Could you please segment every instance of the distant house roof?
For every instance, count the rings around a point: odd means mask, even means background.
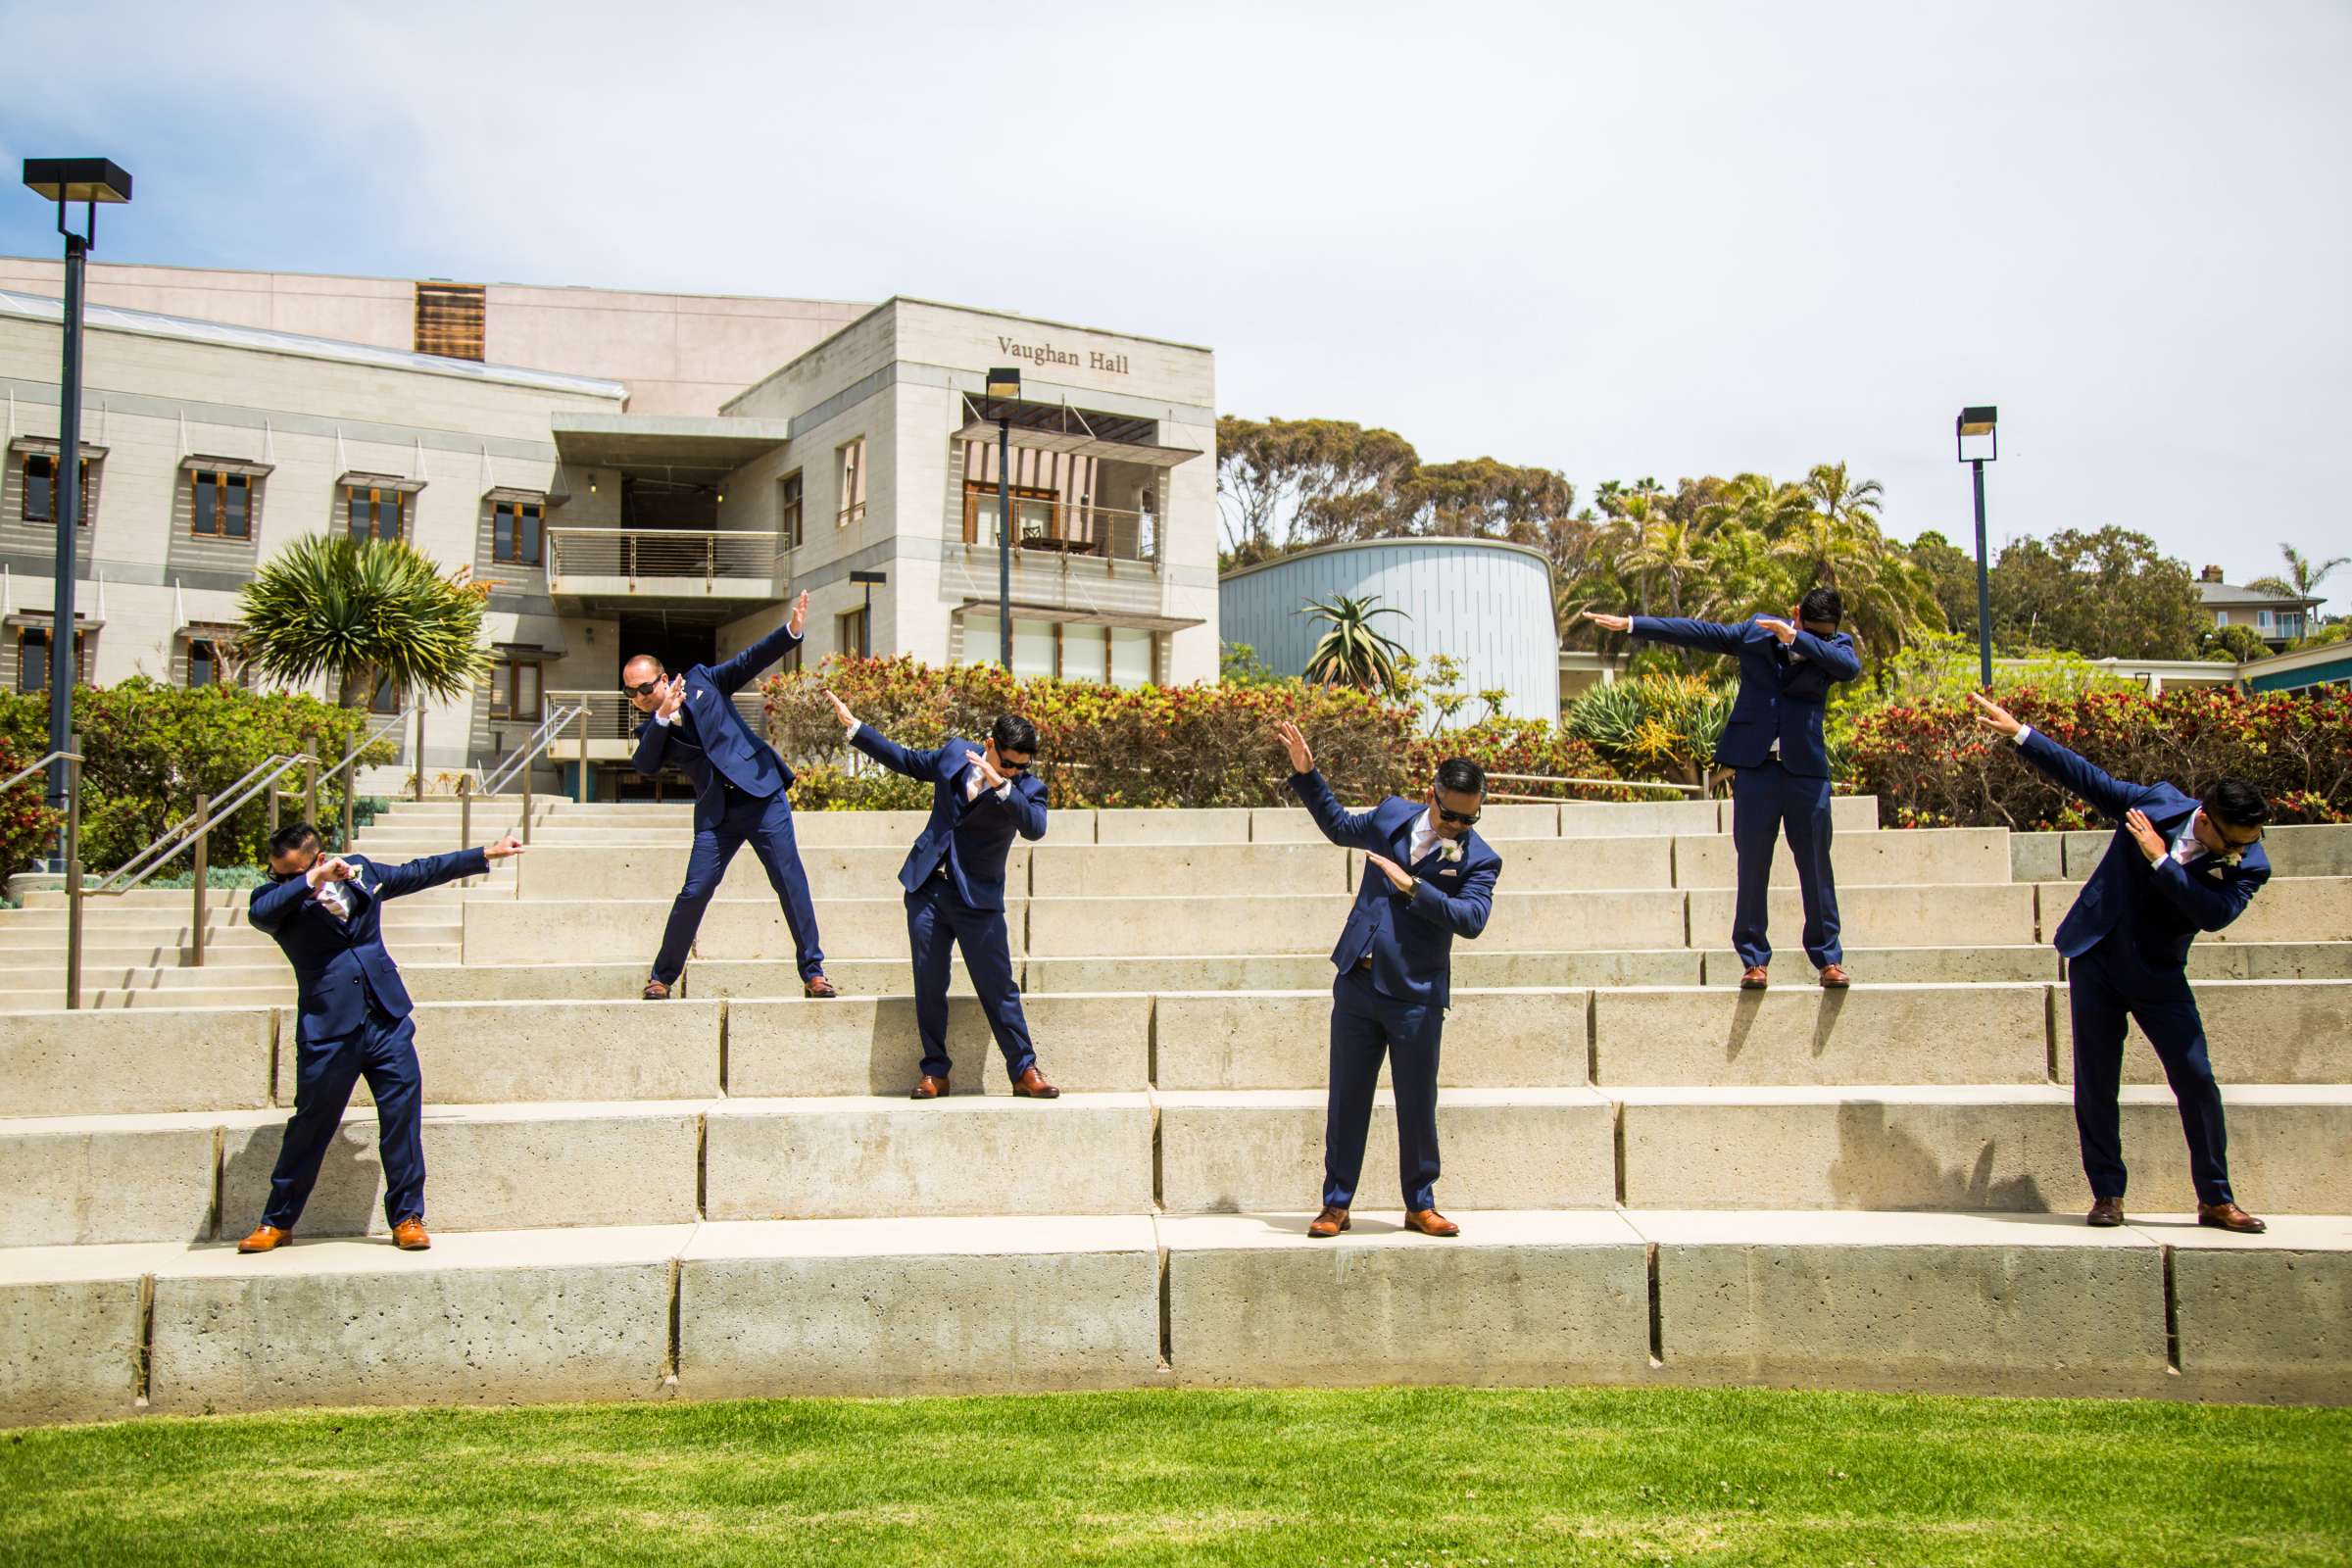
[[[84,319],[86,327],[257,351],[621,400],[628,394],[624,383],[601,378],[424,355],[339,340],[85,303]],[[64,308],[59,300],[0,289],[0,317],[62,324]]]
[[[2201,580],[2197,585],[2204,605],[2208,608],[2220,609],[2238,608],[2309,609],[2325,602],[2319,598],[2303,598],[2236,585]]]

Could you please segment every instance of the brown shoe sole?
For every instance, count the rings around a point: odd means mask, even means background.
[[[1326,1233],[1315,1230],[1311,1221],[1306,1234],[1312,1239],[1334,1239],[1337,1234],[1351,1230],[1351,1218],[1343,1218],[1336,1232]]]
[[[2234,1225],[2218,1218],[2200,1214],[2198,1220],[2200,1226],[2219,1229],[2233,1234],[2261,1235],[2267,1231],[2267,1223],[2251,1217],[2252,1223],[2244,1226]]]
[[[1042,1091],[1030,1091],[1016,1086],[1011,1091],[1012,1097],[1041,1100],[1052,1100],[1059,1098],[1061,1092],[1056,1088],[1051,1087]]]
[[[250,1247],[241,1241],[236,1250],[238,1253],[245,1255],[260,1255],[267,1252],[290,1247],[293,1237],[289,1234],[265,1247]]]

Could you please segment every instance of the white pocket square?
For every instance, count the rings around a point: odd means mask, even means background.
[[[1435,873],[1439,876],[1457,876],[1459,873],[1458,868],[1441,868]]]

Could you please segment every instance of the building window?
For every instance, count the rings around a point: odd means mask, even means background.
[[[494,507],[493,558],[495,563],[527,565],[540,565],[544,559],[543,546],[542,506],[536,503],[499,502]]]
[[[1112,627],[1110,631],[1109,677],[1113,684],[1122,687],[1134,687],[1152,684],[1155,678],[1158,634],[1147,629]]]
[[[865,645],[866,610],[862,607],[837,615],[837,648],[844,657],[858,657]]]
[[[1098,624],[1063,623],[1060,628],[1060,674],[1063,679],[1101,683],[1108,680],[1108,627]]]
[[[401,692],[389,676],[379,676],[370,697],[368,708],[370,712],[380,714],[392,714],[402,711]]]
[[[58,459],[51,455],[28,452],[24,459],[21,514],[24,522],[52,523],[56,520]],[[90,459],[84,458],[78,463],[79,486],[77,509],[77,525],[87,527],[90,521]]]
[[[838,500],[837,528],[844,528],[862,520],[865,511],[865,439],[861,437],[842,445],[837,451]]]
[[[2288,639],[2298,639],[2304,635],[2305,625],[2305,616],[2300,612],[2281,612],[2277,616],[2278,636]]]
[[[544,716],[542,704],[543,664],[539,659],[514,658],[493,667],[490,717],[494,720],[537,722]]]
[[[198,469],[190,472],[193,502],[191,532],[198,537],[248,540],[252,537],[253,481],[249,475]]]
[[[214,643],[206,639],[194,639],[189,642],[187,661],[187,685],[192,688],[214,685],[221,680],[220,662]]]
[[[1010,491],[1012,511],[1016,521],[1016,542],[1055,538],[1059,497],[1056,491],[1015,485]],[[964,511],[964,543],[996,547],[1000,541],[997,520],[999,494],[995,484],[975,481],[966,484]]]
[[[405,537],[408,493],[393,487],[346,485],[344,489],[347,526],[354,541],[364,542],[369,539],[397,542]]]
[[[18,689],[24,693],[46,692],[49,688],[51,637],[48,627],[25,626],[19,631]],[[88,685],[88,637],[86,632],[77,629],[74,635],[74,684]]]
[[[778,536],[785,549],[797,549],[804,543],[804,481],[802,472],[797,470],[778,480],[779,510]]]

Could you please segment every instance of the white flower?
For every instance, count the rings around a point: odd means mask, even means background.
[[[1441,840],[1438,847],[1441,858],[1446,860],[1456,861],[1461,859],[1464,852],[1462,843],[1455,840]]]

